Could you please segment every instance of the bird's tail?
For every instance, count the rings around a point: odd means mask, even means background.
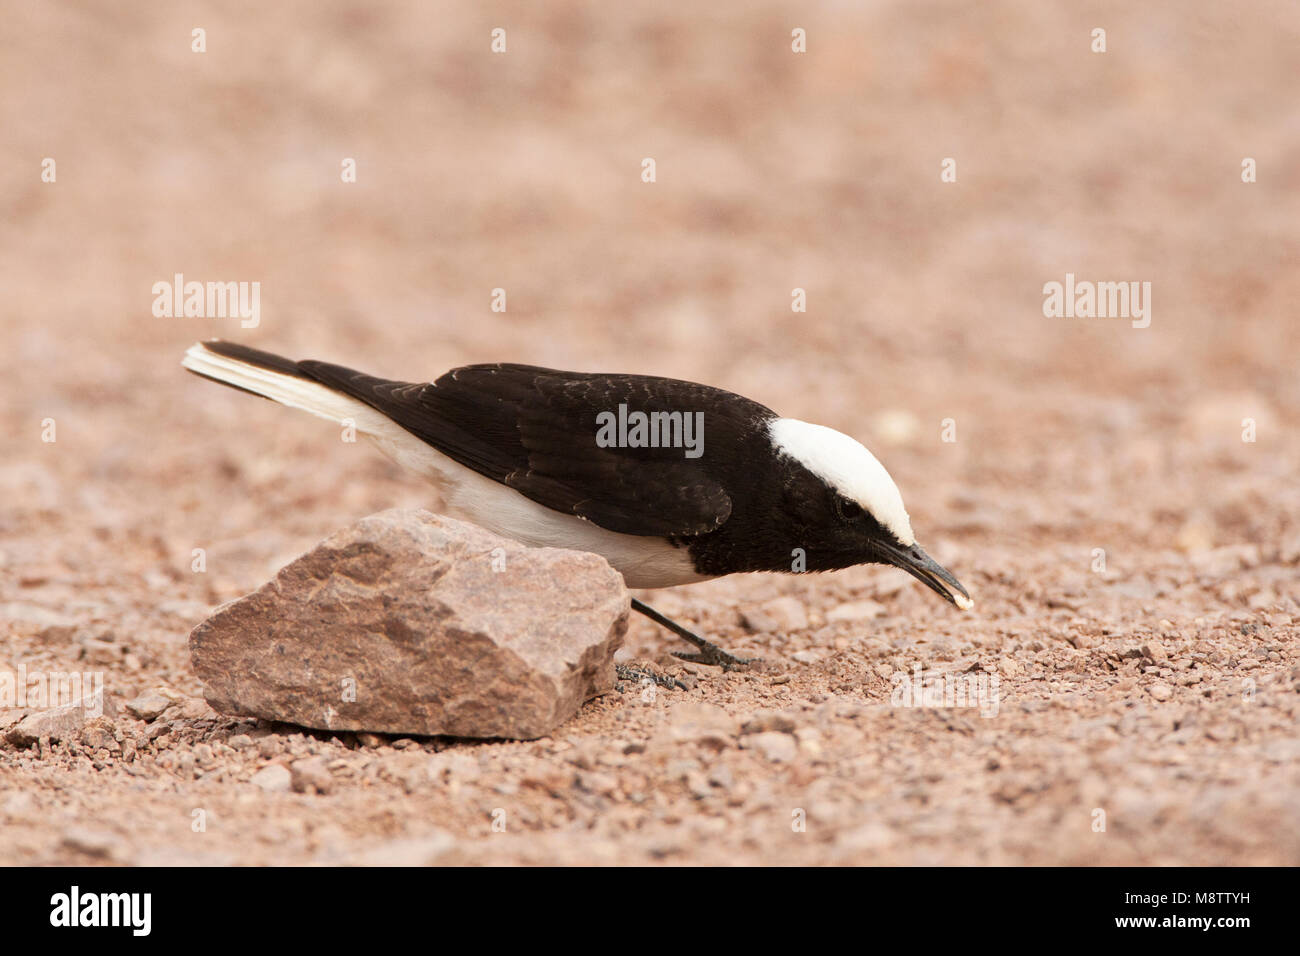
[[[230,342],[214,340],[190,346],[181,362],[185,368],[203,377],[274,401],[338,423],[349,421],[363,434],[390,430],[393,424],[389,418],[363,402],[314,380],[293,360]]]

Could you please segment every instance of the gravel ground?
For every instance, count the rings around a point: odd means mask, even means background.
[[[340,3],[166,7],[134,1],[105,12],[32,4],[10,12],[0,43],[0,284],[6,299],[0,374],[0,660],[9,670],[98,672],[115,710],[64,741],[0,746],[0,860],[10,863],[1300,864],[1300,585],[1299,299],[1300,110],[1293,92],[1300,12],[1293,4],[1182,3],[1160,12],[1107,2],[1076,12],[1029,3],[784,6],[759,0],[673,14],[652,3],[353,8]],[[961,615],[896,570],[863,568],[822,576],[741,576],[640,596],[758,665],[731,674],[674,663],[672,636],[635,617],[624,655],[679,677],[686,690],[623,686],[541,741],[489,742],[318,734],[212,714],[189,664],[186,635],[216,604],[248,592],[328,533],[382,508],[437,506],[427,487],[328,424],[194,380],[178,367],[185,346],[210,335],[416,381],[476,360],[661,374],[713,383],[858,436],[891,468],[922,544],[972,590],[976,610]],[[1043,317],[1043,284],[1066,277],[1152,283],[1151,322]],[[187,279],[261,282],[261,322],[153,316],[153,282]],[[909,689],[926,678],[979,699],[912,699]],[[494,26],[507,28],[507,53],[489,52]],[[808,53],[790,52],[792,28],[807,29]],[[1242,158],[1257,160],[1258,183],[1241,182]],[[1089,50],[1095,26],[1107,29],[1108,52]],[[206,29],[207,53],[190,52],[193,27]],[[357,159],[357,183],[340,181],[343,158]],[[0,707],[0,733],[28,712]],[[793,288],[807,290],[807,313],[791,313]],[[41,182],[42,158],[57,161],[57,181]],[[643,158],[656,159],[657,182],[641,182]],[[957,182],[940,181],[944,158],[956,159]]]

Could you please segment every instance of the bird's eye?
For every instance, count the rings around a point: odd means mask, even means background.
[[[847,521],[852,521],[860,517],[863,513],[863,509],[859,504],[842,496],[838,496],[835,503],[836,511],[840,518]]]

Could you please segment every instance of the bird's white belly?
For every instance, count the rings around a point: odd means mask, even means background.
[[[674,546],[662,537],[631,535],[610,531],[577,516],[557,512],[457,462],[390,422],[389,427],[373,428],[367,435],[381,450],[399,464],[427,478],[439,488],[444,500],[444,513],[530,546],[561,548],[598,553],[623,575],[627,586],[634,588],[659,588],[707,580],[710,576],[696,573],[687,548]]]
[[[184,366],[215,380],[225,382],[336,423],[349,423],[400,465],[430,480],[442,491],[446,513],[530,546],[573,549],[600,554],[623,575],[629,587],[666,587],[707,579],[695,572],[687,549],[672,546],[664,538],[613,533],[579,517],[553,511],[451,459],[411,434],[387,416],[359,400],[312,381],[211,352],[200,344],[187,351]]]

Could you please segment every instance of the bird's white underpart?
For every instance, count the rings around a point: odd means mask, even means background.
[[[382,413],[360,401],[315,382],[271,370],[212,352],[199,343],[189,348],[181,364],[199,374],[240,387],[283,404],[338,423],[348,421],[393,460],[430,481],[438,488],[444,503],[443,512],[529,546],[565,548],[601,554],[633,588],[667,587],[709,579],[695,571],[688,551],[659,537],[624,534],[607,530],[585,519],[555,511],[535,502],[511,488],[458,463],[410,433]]]
[[[867,448],[851,437],[831,428],[788,418],[777,418],[770,423],[770,435],[776,450],[793,458],[836,490],[871,514],[906,547],[913,546],[915,540],[900,492],[885,468]]]

